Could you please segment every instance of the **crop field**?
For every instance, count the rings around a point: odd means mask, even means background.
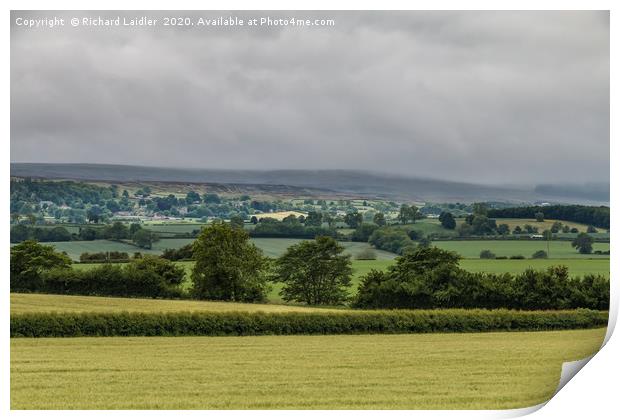
[[[252,215],[249,217],[254,216],[259,220],[262,218],[271,218],[280,221],[289,216],[292,215],[296,217],[302,216],[306,217],[307,213],[300,212],[296,211],[279,211],[281,212],[265,213],[261,213]]]
[[[539,232],[541,232],[547,229],[551,229],[552,225],[558,221],[564,225],[566,225],[570,228],[577,228],[581,232],[585,232],[588,226],[580,223],[567,221],[549,219],[539,222],[534,219],[505,218],[504,218],[495,218],[497,225],[502,224],[507,224],[512,232],[517,225],[523,228],[526,223],[534,227],[538,228]],[[600,229],[599,232],[605,232],[605,229]]]
[[[399,224],[393,225],[393,227],[402,228],[408,231],[413,230],[421,232],[425,235],[438,234],[444,237],[448,236],[451,237],[455,237],[459,234],[454,230],[445,229],[440,223],[437,219],[424,219],[415,223],[411,223],[403,225]]]
[[[474,333],[342,336],[187,337],[137,337],[33,339],[29,338],[11,339],[11,409],[504,409],[526,407],[544,402],[551,397],[558,384],[562,363],[587,357],[599,349],[606,329],[550,332]]]
[[[206,301],[188,300],[175,300],[105,297],[60,295],[25,293],[11,293],[10,298],[11,305],[10,310],[11,314],[50,312],[156,312],[204,311],[219,312],[244,311],[253,312],[257,311],[268,312],[304,312],[331,311],[335,309],[318,308],[303,306],[244,303]]]
[[[152,224],[145,223],[144,225],[146,229],[159,233],[180,234],[191,233],[195,230],[199,230],[207,224],[201,223],[171,223],[167,224],[161,223]]]
[[[498,256],[505,256],[522,255],[528,258],[538,250],[542,250],[547,251],[547,242],[543,240],[466,240],[460,241],[434,241],[432,245],[448,250],[457,252],[464,258],[478,258],[481,250],[490,250]],[[583,258],[602,258],[609,259],[609,255],[603,255],[599,256],[592,254],[586,255],[580,254],[571,246],[571,241],[550,241],[550,258],[574,259]],[[592,246],[594,250],[608,251],[610,248],[609,243],[596,243]]]

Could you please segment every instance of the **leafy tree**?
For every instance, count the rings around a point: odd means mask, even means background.
[[[442,226],[447,229],[454,230],[456,227],[456,222],[453,216],[450,212],[442,212],[439,217],[439,220]]]
[[[373,220],[374,223],[379,226],[385,226],[386,224],[386,220],[384,214],[379,212],[374,215]]]
[[[489,209],[487,204],[485,203],[474,203],[472,207],[474,216],[475,215],[484,216],[488,216]]]
[[[563,228],[563,224],[561,222],[557,221],[553,223],[550,229],[551,232],[553,233],[557,233]]]
[[[213,193],[208,193],[203,196],[203,200],[205,204],[217,204],[221,203],[221,199],[220,198],[217,194]]]
[[[142,229],[142,226],[138,223],[131,223],[129,227],[129,236],[132,237],[138,230]]]
[[[250,219],[250,222],[255,225],[258,223],[258,220],[256,216],[252,216]]]
[[[49,270],[54,268],[65,269],[70,268],[71,264],[71,259],[64,254],[56,252],[53,246],[49,246],[41,245],[35,241],[28,240],[10,248],[10,291],[20,291],[37,290],[41,287],[42,281],[42,274],[45,270]]]
[[[588,254],[592,253],[594,240],[591,236],[586,233],[581,232],[572,242],[571,245],[578,250],[579,253],[584,254]]]
[[[570,233],[579,233],[579,229],[575,227],[574,227],[570,229]]]
[[[285,283],[280,294],[285,301],[291,301],[304,302],[311,305],[337,305],[346,302],[348,298],[347,288],[351,285],[352,268],[349,255],[343,255],[344,248],[334,238],[321,236],[312,241],[304,241],[288,248],[284,255],[277,259],[275,265],[275,272],[272,280]]]
[[[106,208],[112,212],[113,213],[119,212],[121,209],[119,203],[115,200],[108,200],[106,203]]]
[[[344,221],[349,227],[354,229],[358,227],[362,222],[363,221],[363,217],[360,213],[356,212],[350,212],[345,215],[344,220]]]
[[[479,256],[481,260],[482,259],[495,259],[496,257],[496,256],[492,251],[488,250],[485,250],[481,251]]]
[[[548,255],[546,251],[542,250],[538,250],[532,254],[532,258],[535,259],[544,259],[548,258]]]
[[[367,241],[376,248],[400,254],[407,248],[414,248],[415,244],[404,230],[391,227],[384,227],[375,230]]]
[[[235,215],[230,218],[230,223],[233,228],[239,229],[243,229],[244,227],[244,220],[241,216],[237,215]]]
[[[510,229],[508,224],[499,224],[497,228],[497,230],[498,234],[502,235],[506,235],[510,233]]]
[[[369,238],[372,234],[378,227],[377,225],[369,223],[363,223],[357,227],[355,231],[351,235],[351,240],[358,242],[368,242]]]
[[[311,210],[305,220],[305,225],[308,226],[321,226],[322,222],[322,213],[316,212]]]
[[[202,201],[200,195],[194,191],[192,190],[187,193],[185,198],[186,202],[189,206],[189,204],[199,203]]]
[[[418,242],[418,246],[421,247],[430,247],[431,245],[431,240],[427,237],[422,237]]]
[[[544,213],[542,212],[536,212],[534,215],[535,218],[537,222],[543,222],[544,220]]]
[[[180,293],[180,288],[185,276],[185,272],[182,267],[163,258],[149,255],[145,255],[138,259],[135,259],[128,263],[124,270],[124,274],[127,279],[127,295],[132,296],[178,296]]]
[[[104,238],[116,240],[125,239],[129,237],[129,230],[126,225],[121,222],[117,221],[110,225],[106,226],[103,230],[102,234]]]
[[[95,205],[96,206],[93,206],[87,210],[86,216],[89,222],[97,223],[101,220],[103,211],[102,210],[99,206]]]
[[[78,235],[81,240],[91,241],[97,239],[98,235],[98,231],[97,230],[90,227],[81,227]]]
[[[514,228],[513,233],[514,234],[521,234],[522,232],[522,228],[518,225]]]
[[[268,289],[266,274],[269,267],[269,260],[263,256],[262,251],[249,241],[249,235],[243,230],[234,228],[224,222],[214,222],[203,229],[193,245],[194,252],[195,266],[191,276],[192,280],[192,294],[199,299],[207,299],[248,302],[265,301]]]
[[[132,239],[137,246],[141,248],[150,249],[152,248],[152,244],[160,240],[159,236],[155,233],[149,230],[145,229],[139,229],[133,234]]]
[[[597,229],[593,226],[591,225],[590,224],[587,228],[586,232],[589,233],[597,233]]]
[[[398,217],[402,224],[406,224],[410,219],[414,224],[416,220],[421,218],[421,214],[418,208],[414,205],[409,206],[405,204],[403,204],[400,209]]]

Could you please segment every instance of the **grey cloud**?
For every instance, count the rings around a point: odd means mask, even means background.
[[[335,27],[311,28],[126,29],[66,28],[35,30],[11,25],[11,160],[17,162],[79,162],[135,164],[181,167],[271,169],[361,169],[487,183],[601,182],[609,180],[609,15],[605,12],[280,12],[282,16],[327,17],[336,19]],[[278,16],[273,12],[183,12],[188,16]],[[17,16],[87,15],[81,12],[12,12],[12,23]],[[161,18],[165,12],[144,12]],[[111,16],[128,13],[105,12]]]

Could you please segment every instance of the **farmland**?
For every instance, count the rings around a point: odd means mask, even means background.
[[[11,314],[51,312],[152,312],[208,311],[223,312],[231,311],[294,312],[330,311],[330,309],[288,305],[256,304],[187,300],[138,299],[130,298],[118,298],[87,296],[53,295],[39,294],[23,294],[11,293]]]
[[[464,259],[460,261],[460,266],[469,271],[478,272],[518,274],[529,268],[542,269],[556,265],[567,265],[570,275],[598,274],[609,277],[609,259],[602,258],[592,259],[535,259],[513,260],[487,260],[475,258],[476,259]],[[379,270],[386,270],[394,261],[386,258],[381,260],[352,261],[353,275],[351,293],[355,293],[361,277],[366,274],[372,269]],[[190,285],[190,276],[194,263],[190,261],[175,262],[186,270],[186,279],[185,286],[187,290]],[[283,302],[278,294],[281,289],[282,284],[273,284],[272,289],[268,296],[269,302]],[[99,264],[91,263],[74,265],[76,269],[87,270],[95,267]]]
[[[537,250],[547,250],[547,242],[542,240],[455,240],[453,241],[435,241],[432,245],[448,250],[456,252],[464,258],[478,258],[481,250],[489,249],[498,256],[507,256],[522,255],[528,259]],[[143,249],[121,242],[105,240],[86,241],[52,242],[46,244],[54,246],[59,252],[66,252],[73,260],[79,260],[80,253],[87,252],[98,252],[115,251],[126,252],[131,255],[135,252],[154,254],[160,254],[165,248],[179,248],[194,241],[189,238],[179,238],[175,239],[163,239],[153,244],[153,249]],[[550,258],[571,259],[609,259],[609,255],[580,254],[572,247],[570,241],[549,241]],[[290,246],[301,241],[301,239],[277,238],[251,238],[252,242],[262,249],[267,256],[278,257]],[[353,256],[365,249],[373,249],[369,244],[361,242],[345,242],[340,243],[345,247],[345,251]],[[396,255],[387,251],[375,250],[377,259],[393,259]],[[594,243],[594,250],[608,251],[610,248],[608,243]]]
[[[460,254],[459,267],[471,272],[518,274],[529,268],[539,270],[558,265],[567,266],[570,276],[597,274],[609,279],[608,231],[602,228],[591,236],[594,253],[580,254],[562,232],[549,242],[511,232],[514,227],[529,225],[541,231],[552,226],[553,220],[497,219],[497,224],[509,224],[511,233],[488,225],[473,204],[425,203],[399,203],[377,199],[310,197],[261,200],[238,192],[219,196],[210,190],[193,191],[192,186],[136,186],[128,191],[103,183],[97,191],[82,185],[49,185],[25,182],[12,184],[21,203],[12,216],[11,242],[15,244],[34,239],[67,254],[75,262],[82,253],[126,252],[127,256],[91,255],[92,260],[120,258],[123,268],[86,271],[102,265],[96,263],[70,263],[60,255],[64,269],[44,271],[38,281],[25,281],[31,273],[23,270],[11,285],[11,293],[11,408],[107,408],[182,409],[221,408],[352,408],[518,408],[548,400],[556,387],[562,362],[583,358],[599,349],[607,319],[606,279],[565,279],[543,271],[527,274],[537,280],[524,304],[517,284],[502,277],[490,278],[454,270],[450,289],[434,279],[435,268],[400,279],[394,270],[377,276],[380,287],[368,281],[358,294],[361,277],[373,270],[386,271],[398,254],[374,248],[380,247],[428,262],[438,260],[450,268],[449,256],[432,246]],[[285,302],[279,293],[291,279],[276,273],[290,247],[320,235],[321,239],[295,248],[289,255],[307,248],[283,273],[297,272],[295,281],[318,285],[327,271],[316,274],[314,267],[332,270],[338,251],[312,246],[323,243],[337,249],[336,239],[351,258],[352,280],[347,294],[340,290],[337,299],[314,300],[300,293]],[[249,253],[242,227],[252,236],[248,239],[272,259],[264,273],[250,270],[247,278],[263,282],[259,296],[235,288],[234,294],[209,294],[221,286],[205,276],[191,294],[192,257],[217,269],[218,281],[234,282],[236,269],[259,267],[263,259]],[[145,258],[133,254],[161,255],[165,249],[178,249],[194,241],[198,231],[208,226],[209,235],[224,234],[209,245],[212,253],[166,252],[166,260]],[[38,190],[58,190],[67,205],[35,198]],[[460,286],[458,275],[479,286],[482,291],[475,296]],[[14,253],[19,258],[30,258],[27,249],[45,248],[27,242]],[[448,209],[455,209],[451,228],[437,217]],[[86,201],[86,207],[70,210],[75,195]],[[585,232],[588,225],[568,221],[565,226]],[[481,250],[489,250],[502,259],[480,259]],[[533,252],[549,250],[549,258],[531,259]],[[419,219],[412,212],[418,204],[429,217]],[[348,260],[344,266],[341,287],[348,284]],[[252,224],[251,216],[275,219]],[[529,281],[531,277],[519,277],[515,282]],[[37,216],[21,210],[37,210]],[[384,242],[374,241],[383,234]]]
[[[439,241],[433,242],[433,245],[447,250],[456,252],[464,258],[478,258],[481,250],[489,250],[498,256],[504,256],[508,257],[518,255],[529,257],[538,250],[547,250],[547,242],[542,240],[463,240],[461,241]],[[549,258],[577,259],[582,258],[604,258],[609,259],[609,256],[601,256],[577,253],[569,241],[549,241]],[[609,251],[609,243],[596,243],[592,246],[594,250]]]
[[[572,331],[511,333],[329,336],[72,338],[50,339],[11,339],[11,409],[366,409],[503,409],[525,407],[544,402],[551,397],[557,386],[563,362],[581,359],[598,351],[606,329]]]

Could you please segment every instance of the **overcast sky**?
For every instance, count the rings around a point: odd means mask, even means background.
[[[334,18],[334,27],[184,28],[79,28],[29,29],[15,25],[16,18],[64,17],[85,16],[135,16],[141,13],[13,13],[11,35],[11,162],[82,162],[204,168],[260,169],[363,169],[454,180],[493,183],[609,182],[609,21],[608,12],[469,12],[294,12],[282,16]],[[232,16],[223,12],[180,13],[188,17]],[[274,12],[234,13],[242,17],[278,16]],[[145,12],[153,18],[178,14]]]

